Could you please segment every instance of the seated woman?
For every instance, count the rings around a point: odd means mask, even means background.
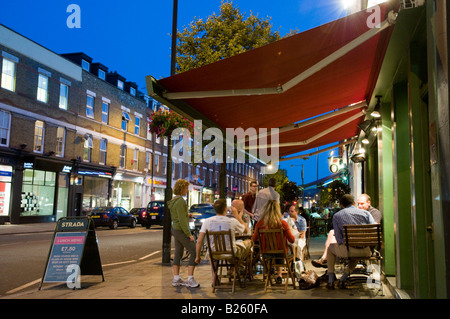
[[[260,220],[256,223],[254,232],[252,238],[255,243],[259,240],[258,235],[260,229],[269,229],[282,228],[285,240],[286,253],[290,254],[291,253],[288,248],[289,247],[288,242],[294,244],[295,238],[291,231],[291,228],[286,221],[282,220],[282,217],[279,203],[275,200],[269,200],[264,207]],[[276,282],[281,284],[281,268],[277,269],[278,276]],[[265,243],[263,238],[260,244],[263,252],[265,249]],[[279,244],[281,249],[281,241]]]

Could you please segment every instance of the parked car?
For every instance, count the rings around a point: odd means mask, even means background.
[[[136,226],[137,220],[135,216],[122,207],[97,207],[91,212],[90,216],[94,222],[95,227],[102,226],[107,226],[112,229],[116,229],[120,226],[127,226],[133,228]]]
[[[189,212],[193,212],[197,211],[202,208],[205,207],[212,207],[210,208],[214,207],[210,204],[208,203],[201,203],[199,204],[195,204],[191,205],[190,210],[189,208]]]
[[[147,208],[145,207],[143,208],[133,208],[130,210],[130,214],[133,214],[137,219],[137,223],[142,225],[143,227],[144,225],[144,220],[146,219],[147,213]]]
[[[146,227],[148,229],[153,225],[163,225],[164,209],[164,201],[150,201],[147,206],[147,213],[143,221],[142,225]]]
[[[191,230],[200,230],[201,227],[205,219],[216,215],[216,213],[214,209],[211,205],[208,204],[208,206],[204,206],[196,207],[194,211],[190,212],[190,226]]]

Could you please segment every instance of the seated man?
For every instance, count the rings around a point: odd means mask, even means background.
[[[289,207],[288,216],[285,215],[285,218],[283,218],[288,224],[291,228],[291,230],[295,238],[295,242],[292,244],[288,244],[297,248],[295,257],[301,260],[303,259],[303,249],[306,245],[306,240],[305,236],[307,227],[306,219],[299,215],[299,208],[294,204]]]
[[[249,255],[252,244],[251,239],[240,241],[235,241],[234,238],[235,234],[243,235],[246,234],[250,235],[250,231],[248,227],[242,219],[237,210],[234,206],[229,207],[234,218],[227,217],[227,205],[225,199],[220,199],[215,202],[213,206],[217,215],[206,219],[201,227],[197,241],[196,252],[196,262],[199,263],[201,258],[200,254],[204,239],[207,230],[211,231],[232,230],[231,235],[233,239],[233,249],[237,258],[244,259]]]
[[[362,194],[358,197],[357,204],[358,208],[364,210],[368,211],[372,216],[376,224],[377,223],[381,223],[382,219],[382,213],[375,208],[371,206],[370,196],[366,194]],[[325,249],[323,254],[320,259],[316,260],[312,260],[312,266],[318,267],[327,268],[327,249],[331,243],[336,243],[335,234],[333,228],[328,234],[327,239],[325,245]]]
[[[330,243],[327,251],[328,263],[328,278],[327,289],[334,289],[334,282],[336,281],[335,268],[336,257],[348,258],[348,251],[344,241],[343,230],[343,225],[352,225],[375,224],[375,220],[369,212],[356,208],[353,196],[346,194],[341,197],[340,204],[343,209],[334,215],[333,220],[333,225],[336,243]],[[355,267],[357,262],[355,259],[351,259],[339,281],[339,288],[346,288],[346,280]],[[367,257],[371,255],[370,247],[358,248],[354,248],[350,247],[350,253],[352,257]]]

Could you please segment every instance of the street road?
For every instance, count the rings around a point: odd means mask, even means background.
[[[38,288],[45,269],[48,255],[52,243],[53,232],[46,233],[37,233],[10,235],[0,235],[0,296],[6,297],[9,294],[18,292],[25,288],[34,287]],[[139,225],[133,229],[122,227],[116,230],[111,230],[108,228],[96,228],[100,256],[104,272],[106,267],[119,267],[124,264],[132,262],[138,262],[143,259],[161,257],[162,239],[162,227],[154,226],[149,230]]]

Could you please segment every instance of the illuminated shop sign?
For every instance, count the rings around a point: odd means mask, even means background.
[[[84,171],[79,170],[78,173],[80,175],[88,176],[103,177],[108,178],[112,178],[112,173],[106,172],[93,171],[83,170]]]

